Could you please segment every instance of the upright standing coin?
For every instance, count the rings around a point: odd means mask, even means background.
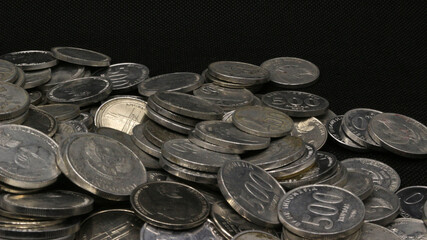
[[[349,138],[344,134],[342,134],[341,126],[343,117],[342,115],[335,117],[330,120],[327,125],[327,130],[330,136],[331,137],[340,145],[345,148],[349,149],[353,151],[363,152],[368,150],[366,146],[359,145]]]
[[[142,95],[148,97],[160,91],[165,91],[182,92],[187,93],[192,91],[198,88],[203,84],[203,80],[199,74],[187,72],[177,72],[175,73],[165,74],[146,79],[146,80],[141,82],[138,86],[138,92]]]
[[[237,211],[241,216],[254,223],[262,226],[273,227],[279,225],[277,206],[279,200],[284,196],[285,192],[278,182],[269,174],[259,167],[256,166],[245,161],[227,161],[221,168],[218,173],[218,184],[222,194],[233,209]]]
[[[56,133],[58,127],[57,122],[53,116],[48,113],[44,111],[39,109],[38,107],[30,106],[28,117],[22,124],[23,125],[36,129],[51,137]]]
[[[46,105],[38,106],[38,108],[48,113],[54,117],[57,121],[63,121],[70,120],[79,116],[80,112],[80,109],[78,105],[72,104],[48,104],[50,105]]]
[[[411,218],[422,219],[422,209],[424,205],[427,200],[427,186],[411,186],[399,190],[396,194],[400,198],[401,212],[402,217]]]
[[[208,83],[193,91],[193,95],[201,97],[219,106],[227,111],[235,109],[239,107],[250,105],[255,99],[254,95],[248,90],[243,88],[239,89],[234,89],[222,87],[211,83]]]
[[[18,76],[18,71],[14,64],[8,61],[7,61],[0,59],[0,82],[8,82],[13,83],[17,80]]]
[[[10,83],[4,82],[0,82],[0,92],[2,93],[0,96],[0,120],[4,120],[11,119],[17,117],[21,115],[27,111],[30,104],[30,99],[28,93],[23,89]]]
[[[123,92],[125,91],[129,91],[136,88],[138,84],[139,84],[147,79],[149,75],[149,69],[144,65],[136,63],[120,63],[111,65],[106,69],[99,72],[94,73],[94,75],[103,77],[111,81],[113,91],[119,91]]]
[[[399,199],[396,194],[382,187],[378,186],[374,186],[374,189],[372,193],[368,198],[364,200],[365,208],[365,222],[374,223],[380,225],[385,226],[392,222],[396,218],[400,211],[400,203]]]
[[[345,134],[351,139],[358,144],[367,147],[376,148],[380,148],[380,145],[371,138],[368,133],[368,125],[371,119],[376,115],[382,112],[373,109],[357,108],[346,112],[343,117],[342,123],[341,127]]]
[[[25,75],[25,82],[23,88],[25,89],[29,89],[37,87],[46,83],[51,79],[51,70],[49,67],[48,69],[44,69],[35,71],[29,71],[24,73]]]
[[[315,83],[319,78],[320,72],[317,66],[310,62],[306,60],[297,58],[289,57],[280,57],[278,58],[271,59],[262,63],[260,66],[266,69],[270,72],[270,81],[282,87],[293,89],[306,87],[311,85]]]
[[[221,61],[212,63],[208,67],[208,73],[214,77],[227,82],[240,84],[248,84],[252,85],[264,83],[268,81],[269,73],[266,69],[260,67],[252,64],[240,62],[228,61]]]
[[[74,64],[94,67],[105,67],[110,65],[111,58],[103,54],[93,51],[85,49],[70,47],[55,47],[51,49],[54,57],[60,60]]]
[[[348,170],[348,179],[346,184],[342,187],[353,193],[357,196],[362,200],[368,198],[371,194],[373,190],[373,183],[372,178],[368,175],[364,173],[356,171],[357,170]]]
[[[175,182],[161,181],[163,182],[152,182],[141,185],[132,192],[131,201],[132,206],[135,210],[138,216],[150,224],[158,227],[177,230],[188,229],[201,225],[206,219],[209,214],[209,204],[203,195],[195,189],[187,185]]]
[[[415,240],[426,240],[427,238],[427,229],[423,222],[423,221],[417,219],[409,218],[397,218],[399,219],[395,219],[392,223],[387,226],[387,228],[399,236],[401,239],[408,240],[414,239]]]
[[[10,62],[14,64],[18,67],[21,67],[23,71],[32,70],[38,70],[42,69],[49,68],[57,64],[57,59],[53,56],[51,52],[47,51],[35,50],[29,50],[27,51],[14,52],[2,55],[0,58]]]
[[[301,138],[306,142],[315,146],[318,151],[325,143],[327,139],[328,134],[326,128],[317,118],[311,117],[312,118],[304,119],[298,119],[294,120],[294,125],[291,134],[292,136],[296,136]]]
[[[365,223],[362,228],[362,234],[360,240],[374,240],[372,239],[379,240],[400,240],[401,238],[390,230],[384,227],[380,226],[376,224],[369,223]]]
[[[269,233],[257,230],[249,230],[239,233],[232,238],[231,240],[280,240],[277,237]]]

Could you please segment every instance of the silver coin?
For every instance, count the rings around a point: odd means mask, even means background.
[[[336,172],[332,175],[328,177],[317,182],[317,184],[327,184],[336,186],[341,187],[345,185],[346,184],[348,175],[347,168],[342,165],[341,162],[338,162]]]
[[[369,132],[373,138],[379,142],[381,146],[394,153],[405,157],[422,158],[427,158],[427,127],[421,123],[411,118],[399,114],[387,113],[379,114],[373,117],[368,127]]]
[[[108,137],[96,134],[88,133],[75,134],[64,140],[61,144],[61,148],[62,158],[58,158],[58,165],[63,173],[74,183],[80,187],[94,194],[107,199],[114,200],[127,200],[131,192],[139,185],[146,182],[147,177],[145,168],[137,156],[127,147],[118,141]]]
[[[322,115],[326,113],[328,109],[329,105],[328,101],[322,97],[310,93],[295,91],[276,91],[265,94],[262,98],[262,101],[265,105],[273,108],[283,112],[287,114],[292,117],[310,117]]]
[[[51,79],[51,70],[50,68],[46,68],[48,69],[44,69],[35,71],[28,71],[24,73],[25,75],[25,82],[23,88],[25,89],[29,89],[37,87],[46,83]]]
[[[306,238],[296,235],[285,228],[283,228],[282,233],[282,240],[308,240],[312,239],[321,240],[329,240],[332,239],[327,237],[321,238]],[[360,237],[362,233],[361,229],[359,229],[359,230],[352,234],[346,237],[340,238],[333,238],[333,240],[360,240]]]
[[[57,190],[55,191],[48,191],[48,192],[19,195],[4,194],[0,196],[0,206],[7,211],[13,212],[22,215],[53,218],[66,218],[74,216],[86,214],[93,210],[94,199],[84,194],[70,191]]]
[[[17,124],[19,125],[26,121],[29,115],[29,108],[28,110],[19,116],[18,116],[14,118],[0,121],[0,125],[11,124]]]
[[[246,230],[235,235],[231,240],[279,240],[279,238],[269,233],[257,230]]]
[[[386,227],[400,237],[401,239],[406,240],[427,240],[427,229],[422,220],[415,219],[411,218],[400,218],[396,219],[390,224]]]
[[[144,223],[139,217],[137,217],[133,211],[122,209],[111,209],[95,213],[90,216],[82,223],[79,231],[75,239],[139,239],[139,232]]]
[[[286,229],[301,237],[312,238],[317,238],[322,237],[332,239],[342,237],[346,237],[356,232],[362,226],[365,213],[365,209],[362,201],[352,193],[342,188],[326,185],[307,185],[291,190],[280,200],[278,208],[279,216],[280,221]]]
[[[400,199],[401,211],[400,215],[406,218],[411,218],[422,219],[422,215],[423,207],[427,199],[427,186],[412,186],[401,189],[395,193]]]
[[[28,116],[27,119],[21,124],[36,129],[42,132],[48,136],[51,137],[56,133],[58,126],[57,122],[53,116],[37,107],[33,106],[30,105]]]
[[[288,116],[284,113],[269,107],[259,106],[244,106],[244,107],[237,108],[233,114],[232,119],[233,124],[239,129],[243,131],[257,136],[266,137],[282,137],[289,134],[293,127],[293,120]]]
[[[264,170],[256,166],[245,161],[227,161],[220,169],[218,172],[218,184],[222,194],[233,209],[237,211],[242,216],[253,223],[268,227],[273,227],[279,225],[277,206],[278,201],[284,196],[285,192],[276,180]]]
[[[217,182],[217,175],[216,173],[204,172],[190,169],[183,167],[168,160],[160,156],[159,163],[164,170],[170,174],[179,178],[182,179],[193,182],[205,184],[216,184]]]
[[[21,115],[27,111],[30,103],[30,99],[28,93],[23,89],[10,83],[4,82],[0,82],[0,89],[2,93],[0,97],[0,107],[1,105],[0,114],[0,120],[6,120],[11,119],[17,117]]]
[[[8,61],[1,59],[0,60],[0,81],[3,82],[8,82],[13,83],[17,80],[18,76],[18,71],[14,64]]]
[[[244,153],[244,150],[240,150],[240,149],[226,147],[210,143],[203,140],[196,136],[197,135],[193,132],[195,131],[193,129],[189,134],[188,139],[193,143],[200,147],[213,151],[221,153],[232,154],[240,154]]]
[[[51,52],[47,51],[35,50],[29,50],[27,51],[13,52],[0,56],[0,58],[10,62],[21,68],[25,71],[30,70],[38,70],[42,69],[49,68],[57,64],[57,59],[53,56]]]
[[[90,132],[94,125],[94,119],[89,113],[81,112],[78,117],[77,117],[72,120],[78,121],[85,125],[88,129]]]
[[[111,93],[112,89],[112,84],[108,80],[97,77],[89,77],[87,78],[81,78],[68,81],[57,85],[50,90],[46,95],[49,101],[56,103],[69,103],[79,105],[80,107],[89,105],[95,103],[104,99]]]
[[[321,121],[314,117],[306,119],[295,119],[293,128],[291,132],[291,136],[296,136],[302,138],[306,142],[312,144],[318,150],[323,147],[326,142],[328,134],[326,128]]]
[[[210,120],[221,119],[224,113],[222,109],[218,106],[202,98],[195,96],[183,93],[173,92],[158,92],[152,96],[152,100],[162,107],[178,114],[193,118],[205,120]]]
[[[148,106],[158,114],[162,115],[162,116],[174,121],[185,125],[194,126],[201,120],[197,119],[196,119],[177,114],[162,107],[155,102],[152,98],[148,98]]]
[[[214,240],[225,240],[222,236],[218,231],[213,223],[208,219],[204,224],[200,226],[193,229],[177,231],[169,230],[156,227],[151,225],[147,223],[142,227],[140,234],[140,240],[159,240],[163,239],[174,240],[195,240],[199,239]]]
[[[348,177],[346,185],[343,186],[343,188],[353,193],[357,196],[362,200],[368,198],[371,194],[374,188],[373,182],[372,178],[368,175],[362,172],[354,170],[348,169]]]
[[[162,126],[179,133],[184,134],[189,134],[189,132],[193,130],[194,127],[192,126],[187,125],[179,123],[161,115],[154,111],[151,107],[147,107],[147,112],[146,114],[148,118]]]
[[[239,149],[244,150],[258,150],[263,149],[268,147],[270,143],[270,138],[261,137],[252,135],[244,132],[235,127],[233,124],[220,121],[204,121],[197,124],[195,128],[195,135],[205,141],[218,145],[226,147]]]
[[[262,106],[263,104],[260,98],[261,97],[255,96],[254,97],[254,98],[251,104],[251,105],[258,106]],[[262,98],[262,95],[261,96]]]
[[[35,105],[37,105],[41,103],[43,99],[43,94],[39,91],[32,91],[28,92],[28,93],[30,97],[30,104]]]
[[[350,150],[359,152],[363,152],[368,151],[367,147],[358,144],[349,138],[344,134],[341,133],[341,127],[343,116],[341,115],[331,119],[328,123],[326,127],[329,135],[331,137],[340,145]]]
[[[187,185],[175,182],[163,181],[161,182],[151,182],[141,185],[134,190],[130,199],[133,208],[138,216],[153,226],[175,230],[180,230],[193,228],[204,223],[209,214],[210,207],[209,204],[203,195],[195,189]]]
[[[392,192],[382,187],[375,185],[373,191],[369,197],[364,200],[365,208],[365,222],[374,223],[380,225],[385,226],[389,224],[396,218],[400,211],[400,202],[398,196]]]
[[[84,49],[71,47],[55,47],[51,49],[54,57],[65,62],[79,65],[95,67],[105,67],[110,65],[111,58],[101,53],[96,52],[91,50]]]
[[[76,133],[87,133],[88,131],[87,127],[82,123],[78,121],[73,120],[69,120],[69,121],[60,122],[59,121],[57,130],[53,138],[59,145],[63,140]]]
[[[25,83],[25,74],[23,70],[21,68],[17,67],[18,74],[18,78],[17,79],[14,83],[16,86],[23,87]]]
[[[96,130],[96,133],[110,137],[120,142],[129,148],[134,153],[135,153],[144,166],[144,167],[152,169],[159,169],[161,168],[158,162],[158,160],[145,153],[145,152],[139,149],[135,144],[131,136],[127,134],[117,130],[109,128],[101,127]]]
[[[379,225],[370,223],[364,223],[362,229],[362,234],[360,240],[373,240],[371,239],[380,240],[400,240],[401,238],[397,235],[388,229]]]
[[[246,84],[259,84],[264,83],[268,81],[269,73],[266,69],[260,67],[252,64],[240,62],[226,61],[220,61],[212,63],[208,66],[208,73],[214,77],[227,82],[241,84],[239,83]]]
[[[161,148],[164,142],[174,139],[184,139],[187,137],[186,136],[175,132],[161,126],[154,122],[150,120],[149,119],[144,126],[143,131],[144,136],[153,144],[158,147]]]
[[[268,148],[258,153],[242,159],[252,164],[256,165],[266,170],[269,170],[285,166],[297,160],[303,156],[306,150],[305,145],[301,138],[289,136],[283,138],[272,141]]]
[[[146,123],[141,123],[143,124],[136,125],[133,129],[132,141],[142,150],[148,154],[154,157],[159,158],[161,157],[161,149],[149,141],[145,136],[143,132],[144,127]]]
[[[136,89],[138,84],[139,84],[148,78],[149,74],[149,69],[144,65],[136,63],[119,63],[117,64],[110,65],[107,69],[103,69],[94,73],[93,76],[100,76],[107,79],[112,82],[113,87],[113,91],[117,91],[124,92]]]
[[[316,117],[319,121],[321,121],[323,125],[325,125],[326,128],[327,126],[329,121],[334,118],[338,116],[334,113],[334,112],[329,109],[328,109],[327,113]]]
[[[399,189],[401,181],[399,175],[394,169],[382,162],[371,159],[365,158],[349,158],[341,161],[344,166],[348,169],[356,170],[357,171],[361,171],[367,174],[372,178],[374,185],[378,185],[390,190],[390,191],[395,192]]]
[[[221,107],[226,111],[232,110],[240,107],[250,105],[254,100],[254,96],[249,90],[245,89],[234,89],[226,88],[210,83],[203,85],[199,88],[193,91],[193,95],[201,97]]]
[[[2,182],[0,182],[0,190],[8,193],[17,194],[28,194],[33,193],[39,191],[39,189],[38,188],[34,189],[25,189],[12,186],[6,184]]]
[[[51,77],[49,82],[39,87],[44,91],[46,91],[50,89],[60,83],[70,80],[83,77],[85,68],[82,66],[77,65],[64,62],[60,62],[59,64],[52,68],[51,69]]]
[[[424,204],[423,209],[422,216],[423,214],[422,218],[426,226],[427,226],[427,200]]]
[[[48,104],[50,105],[46,105],[38,106],[37,108],[46,112],[51,115],[58,121],[63,121],[70,120],[77,117],[80,113],[80,109],[78,105],[72,104]]]
[[[165,91],[181,92],[186,93],[190,92],[198,88],[203,84],[203,80],[199,74],[187,72],[176,72],[174,73],[164,74],[149,78],[141,82],[138,86],[138,92],[142,95],[148,97],[156,93],[156,92]]]
[[[0,180],[5,183],[15,187],[30,189],[41,188],[49,185],[55,182],[60,173],[56,165],[56,160],[58,156],[58,146],[51,138],[39,131],[29,127],[18,125],[4,125],[0,127],[0,155],[3,156],[0,162]]]
[[[233,119],[232,121],[233,118],[232,117],[235,111],[236,110],[234,110],[224,113],[223,118],[222,116],[222,121],[230,123],[232,123]]]
[[[266,69],[270,72],[270,81],[282,87],[293,89],[306,87],[311,85],[315,83],[319,78],[320,72],[317,66],[310,62],[306,60],[298,58],[288,57],[280,57],[278,58],[271,59],[262,63],[260,66]]]

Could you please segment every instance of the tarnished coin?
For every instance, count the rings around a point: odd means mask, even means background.
[[[30,105],[28,116],[27,119],[21,124],[36,129],[42,132],[48,136],[51,137],[56,133],[58,127],[57,122],[53,116],[37,107],[33,106]]]
[[[112,89],[112,84],[108,80],[97,77],[88,77],[86,78],[80,78],[68,81],[57,85],[50,90],[46,95],[48,100],[54,103],[69,103],[79,105],[80,107],[89,105],[95,103],[104,99],[111,93]]]
[[[183,124],[172,120],[159,114],[152,109],[151,107],[147,107],[147,111],[146,114],[148,118],[162,126],[182,134],[188,134],[192,131],[194,127],[189,125]]]
[[[427,127],[421,123],[413,119],[403,115],[391,113],[382,113],[374,116],[368,126],[369,134],[384,148],[394,153],[405,157],[422,158],[427,158]]]
[[[25,74],[23,70],[21,68],[17,67],[18,75],[18,77],[14,83],[16,86],[23,87],[25,83]]]
[[[44,69],[35,71],[28,71],[24,73],[25,75],[25,82],[23,88],[25,89],[29,89],[37,87],[46,83],[51,79],[51,70],[49,67],[48,69]]]
[[[279,238],[269,233],[257,230],[246,230],[235,235],[231,240],[279,240]]]
[[[57,190],[55,191],[50,191],[41,193],[37,193],[21,195],[4,194],[0,196],[0,206],[7,211],[23,215],[39,217],[58,218],[65,218],[85,214],[92,211],[94,200],[89,196],[80,193],[69,191]]]
[[[152,98],[148,98],[148,106],[156,113],[164,117],[174,121],[185,125],[194,126],[201,120],[193,118],[192,118],[177,114],[162,107],[155,102]]]
[[[162,107],[171,111],[188,117],[200,119],[205,120],[212,120],[221,119],[224,113],[222,109],[218,106],[200,97],[195,96],[183,93],[173,92],[158,92],[152,96],[152,100]]]
[[[296,235],[285,228],[283,228],[282,231],[282,240],[313,240],[311,239],[321,240],[326,239],[324,240],[329,240],[329,238],[306,238]],[[360,237],[362,233],[361,229],[359,229],[359,230],[352,234],[346,237],[340,238],[333,238],[333,240],[360,240]]]
[[[362,234],[360,240],[374,240],[372,239],[379,240],[400,240],[401,238],[390,230],[386,228],[376,224],[368,223],[364,223],[362,229]]]
[[[59,144],[65,139],[72,135],[76,133],[87,133],[88,131],[87,127],[82,123],[78,121],[72,120],[67,121],[60,122],[59,121],[57,130],[53,138]]]
[[[297,136],[301,138],[306,142],[311,144],[316,147],[318,151],[325,143],[327,139],[328,134],[327,133],[326,127],[316,118],[314,117],[310,117],[312,118],[304,119],[298,119],[294,120],[294,125],[292,130],[291,133],[292,136]]]
[[[369,197],[364,200],[365,210],[365,222],[374,223],[380,225],[385,226],[392,222],[398,215],[400,211],[400,201],[397,195],[389,190],[379,186],[375,185],[373,191]]]
[[[329,109],[328,109],[327,113],[316,117],[319,121],[321,121],[323,125],[325,125],[326,128],[330,120],[338,116],[334,113],[334,112]]]
[[[55,182],[60,173],[56,165],[56,160],[58,157],[58,146],[51,138],[39,131],[26,126],[16,125],[4,125],[0,127],[0,154],[2,157],[0,163],[0,181],[12,186],[21,188],[30,189],[41,188],[49,185]]]
[[[53,116],[57,121],[63,121],[70,120],[77,117],[80,113],[80,109],[78,105],[72,104],[48,104],[50,105],[46,105],[38,106],[37,108],[42,110]]]
[[[142,150],[148,154],[157,158],[161,158],[161,149],[149,141],[145,136],[143,132],[144,127],[146,123],[141,123],[143,124],[136,125],[133,129],[132,139],[135,144],[136,145]]]
[[[195,131],[196,130],[192,130],[189,134],[188,139],[193,143],[200,147],[213,151],[221,153],[234,154],[240,154],[244,153],[244,150],[233,148],[226,147],[210,143],[211,142],[207,142],[201,139],[194,133]]]
[[[106,136],[89,133],[75,134],[64,140],[61,144],[61,148],[62,158],[58,158],[58,165],[63,173],[73,182],[80,187],[92,193],[104,198],[112,200],[127,200],[131,192],[139,185],[146,182],[147,177],[145,168],[137,156],[127,147],[118,141]]]
[[[42,69],[49,68],[57,64],[57,59],[53,56],[51,52],[47,51],[35,50],[29,50],[27,51],[13,52],[0,56],[0,59],[3,59],[12,63],[16,66],[21,68],[25,71],[32,70],[38,70]]]
[[[332,137],[337,143],[345,148],[346,148],[353,151],[362,152],[368,151],[367,147],[358,144],[349,138],[344,134],[342,133],[341,128],[341,127],[343,116],[341,115],[331,119],[326,126],[328,132],[330,137]]]
[[[176,139],[184,139],[187,137],[186,136],[175,132],[161,126],[154,122],[150,120],[145,123],[143,130],[143,133],[146,138],[153,144],[158,147],[161,148],[163,144],[164,143],[169,140]]]
[[[37,105],[41,103],[43,99],[43,95],[40,91],[36,91],[34,90],[29,92],[28,92],[30,99],[30,104],[35,105]]]
[[[11,124],[18,124],[18,125],[23,123],[28,118],[29,112],[29,108],[28,110],[19,116],[18,116],[14,118],[9,119],[0,121],[0,125]]]
[[[136,89],[138,84],[139,84],[148,78],[149,74],[149,69],[144,65],[136,63],[120,63],[111,65],[106,69],[103,69],[93,74],[95,76],[100,76],[107,79],[112,83],[113,87],[112,86],[113,91],[117,91],[124,92]]]
[[[426,226],[427,226],[427,200],[424,204],[423,208],[422,217],[423,220]]]
[[[347,168],[352,170],[361,171],[367,174],[372,178],[374,185],[378,185],[390,190],[390,191],[395,192],[399,189],[401,181],[400,177],[396,171],[392,168],[384,163],[372,159],[364,158],[349,158],[340,162]]]
[[[66,62],[75,64],[80,65],[95,67],[105,67],[110,65],[111,58],[101,53],[96,52],[91,50],[84,49],[71,47],[55,47],[51,49],[54,57],[58,59]]]
[[[237,109],[233,114],[232,119],[233,124],[238,128],[243,131],[257,136],[266,137],[281,137],[286,135],[290,133],[293,127],[293,122],[291,118],[284,113],[269,107],[259,106],[246,106]]]
[[[240,62],[230,61],[220,61],[212,63],[208,66],[208,73],[214,77],[227,82],[240,84],[251,84],[251,85],[264,83],[268,81],[269,74],[268,70],[252,64]]]
[[[175,182],[161,181],[163,182],[150,182],[139,186],[133,191],[130,199],[133,208],[138,216],[151,225],[163,228],[177,230],[193,228],[202,224],[205,222],[210,210],[209,204],[203,195],[199,191],[187,185]]]
[[[260,66],[266,69],[270,72],[270,81],[282,87],[293,89],[306,87],[311,85],[315,83],[319,78],[320,72],[317,66],[310,62],[306,60],[298,58],[288,57],[280,57],[278,58],[271,59],[262,63]]]
[[[317,184],[326,184],[342,187],[347,183],[347,179],[348,175],[347,168],[342,165],[341,162],[338,162],[336,172],[331,176],[317,182]]]
[[[147,170],[147,182],[162,181],[167,181],[167,179],[170,175],[165,171],[161,170]]]
[[[183,167],[168,160],[163,157],[161,157],[160,156],[159,163],[164,170],[170,174],[179,178],[182,179],[193,182],[197,183],[208,184],[212,185],[217,183],[217,174],[215,173],[205,172],[194,170],[187,168]]]
[[[131,135],[132,135],[132,131],[135,126],[141,123],[146,113],[147,103],[143,100],[127,97],[118,97],[107,101],[100,106],[96,112],[94,118],[94,122],[96,127],[106,127],[115,129]]]
[[[0,120],[4,120],[11,119],[17,117],[21,115],[27,111],[30,104],[30,99],[28,93],[23,89],[10,83],[4,82],[0,82],[0,90],[2,93],[0,96]]]
[[[365,209],[362,201],[352,193],[342,188],[326,185],[307,185],[291,190],[280,200],[278,208],[279,217],[280,221],[286,229],[301,237],[312,238],[318,238],[322,237],[331,239],[349,236],[357,231],[362,226],[365,213]]]
[[[218,173],[218,185],[221,192],[231,207],[235,210],[242,216],[253,223],[268,227],[278,226],[280,224],[277,215],[277,202],[284,196],[285,192],[276,180],[269,174],[259,167],[256,166],[245,161],[227,161],[220,169]]]
[[[0,60],[0,82],[8,82],[13,83],[17,80],[18,76],[18,71],[14,64],[8,61],[1,59]]]
[[[251,105],[254,100],[254,95],[248,90],[243,88],[241,89],[236,89],[226,88],[210,83],[208,83],[193,91],[193,95],[201,97],[221,107],[226,111],[232,110],[244,106]]]
[[[235,111],[236,110],[234,110],[224,113],[222,120],[222,121],[226,122],[231,123],[233,122],[232,117]]]
[[[263,149],[268,147],[270,143],[270,138],[255,136],[242,131],[237,128],[232,124],[221,121],[204,121],[197,124],[195,128],[195,135],[205,141],[218,145],[226,147],[239,149],[244,150],[256,150]]]
[[[287,114],[292,117],[310,117],[322,115],[326,113],[328,109],[329,105],[328,101],[322,97],[310,93],[295,91],[276,91],[265,94],[262,98],[262,101],[265,105],[273,108],[283,112]]]
[[[386,227],[400,237],[401,239],[406,240],[427,240],[427,229],[422,220],[410,218],[400,218],[396,219],[390,224]]]
[[[133,211],[122,209],[111,209],[109,210],[102,211],[93,214],[86,219],[84,221],[81,225],[80,229],[76,236],[76,239],[139,239],[139,234],[140,230],[144,223]]]
[[[401,189],[395,193],[400,199],[401,211],[400,215],[406,218],[411,218],[422,219],[422,215],[423,207],[427,199],[427,186],[412,186]]]
[[[268,148],[258,153],[245,158],[243,160],[247,161],[264,169],[269,170],[280,167],[285,166],[297,160],[303,156],[306,150],[305,145],[301,138],[290,136],[288,136],[283,138],[272,141]]]
[[[50,89],[60,83],[70,80],[83,77],[85,68],[82,66],[77,65],[64,62],[60,62],[59,64],[52,68],[51,69],[51,77],[49,82],[48,82],[39,88],[43,90],[44,91],[46,91]]]
[[[181,92],[186,93],[190,92],[200,87],[203,83],[203,79],[199,74],[188,72],[174,72],[176,73],[171,73],[160,75],[153,77],[147,79],[141,82],[138,86],[138,92],[142,95],[148,97],[156,93],[156,92],[165,91]]]
[[[372,178],[368,175],[362,172],[348,169],[348,177],[346,185],[342,187],[353,193],[357,196],[362,200],[368,198],[371,194],[374,188],[373,182]]]
[[[85,125],[88,129],[90,132],[93,129],[94,125],[94,119],[90,114],[85,112],[81,112],[78,117],[77,117],[72,120],[78,121]]]

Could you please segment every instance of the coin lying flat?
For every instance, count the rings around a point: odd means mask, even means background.
[[[321,121],[314,117],[306,119],[298,119],[294,120],[294,125],[290,135],[297,136],[301,138],[306,142],[312,144],[318,151],[324,145],[327,139],[328,134],[325,126],[321,122]]]
[[[203,79],[199,74],[188,72],[177,72],[173,73],[165,74],[149,78],[142,82],[138,86],[138,92],[142,95],[148,97],[156,93],[157,92],[164,91],[179,92],[188,93],[200,87],[203,83]]]
[[[59,122],[57,130],[53,138],[59,145],[63,140],[76,133],[87,133],[88,131],[87,127],[82,123],[80,121],[71,120],[67,121]]]
[[[150,120],[145,123],[145,124],[143,128],[143,133],[146,138],[153,144],[158,147],[161,148],[164,143],[169,140],[175,139],[186,138],[186,136],[175,132],[161,126],[154,122]]]
[[[49,81],[39,88],[43,90],[44,91],[46,91],[50,89],[60,83],[70,80],[83,77],[85,68],[82,66],[68,63],[64,62],[60,62],[59,64],[52,68],[51,69],[51,77]]]
[[[44,69],[35,71],[28,71],[24,73],[25,75],[25,82],[23,88],[25,89],[29,89],[37,87],[46,83],[51,79],[51,70],[49,67],[48,69]]]
[[[244,150],[233,148],[226,147],[210,143],[210,142],[205,141],[200,138],[195,134],[195,130],[192,130],[189,134],[188,139],[193,143],[199,146],[200,147],[213,151],[221,153],[234,154],[240,154],[244,153]]]
[[[110,65],[111,58],[103,54],[90,50],[80,48],[68,47],[55,47],[51,49],[54,57],[60,60],[70,63],[80,65],[95,67],[105,67]]]
[[[328,109],[327,113],[324,114],[316,117],[318,120],[322,122],[325,126],[326,128],[327,126],[328,122],[332,119],[338,116],[334,113],[334,112],[329,109]]]
[[[28,93],[23,89],[10,83],[4,82],[0,82],[0,90],[2,93],[0,97],[0,107],[1,105],[0,114],[0,120],[4,120],[11,119],[17,117],[21,115],[27,111],[30,103],[30,99]]]
[[[264,83],[268,81],[269,73],[266,69],[260,67],[252,64],[240,62],[228,61],[220,61],[212,63],[208,66],[208,73],[214,77],[227,82],[233,83],[252,84],[250,85]]]
[[[162,107],[155,102],[152,98],[148,98],[148,105],[153,111],[154,112],[168,119],[184,125],[193,126],[194,126],[201,120],[193,118],[192,118],[177,114]]]
[[[341,129],[341,125],[343,117],[342,115],[335,117],[330,120],[327,125],[327,129],[329,136],[333,138],[337,143],[343,147],[353,151],[362,152],[368,151],[367,147],[365,146],[359,145],[342,133]]]
[[[400,215],[407,218],[411,218],[422,219],[422,210],[423,206],[427,200],[427,186],[411,186],[399,190],[396,193],[400,200],[401,211]]]
[[[239,107],[250,105],[255,99],[253,94],[248,90],[243,88],[241,89],[234,89],[226,88],[210,83],[208,83],[193,91],[193,95],[201,97],[219,106],[227,111],[235,109]]]
[[[146,114],[148,118],[162,126],[169,129],[182,134],[188,134],[192,131],[194,127],[189,125],[183,124],[170,119],[159,114],[150,107],[147,107],[147,112]]]
[[[38,109],[40,109],[46,112],[51,115],[58,121],[63,121],[70,120],[77,117],[80,113],[80,109],[78,105],[72,104],[48,104],[50,105],[46,105],[38,106]]]
[[[399,199],[396,194],[382,187],[375,185],[373,191],[369,197],[364,200],[365,208],[365,222],[374,223],[380,225],[385,226],[392,222],[396,218],[400,211],[400,203]]]
[[[269,233],[261,231],[255,230],[246,230],[248,231],[241,232],[235,235],[231,240],[279,240],[279,238]]]
[[[133,90],[131,89],[136,89],[137,85],[144,81],[148,78],[149,74],[149,69],[144,65],[136,63],[119,63],[111,65],[106,69],[94,73],[94,76],[100,76],[107,79],[112,83],[112,87],[113,91],[118,91],[123,92]]]
[[[3,82],[8,82],[13,83],[17,80],[18,76],[18,71],[14,64],[8,61],[1,59],[0,60],[0,81]]]
[[[29,50],[27,51],[14,52],[2,55],[0,58],[10,62],[21,68],[25,71],[30,70],[38,70],[48,68],[57,65],[57,59],[53,56],[51,52],[47,51],[35,50]]]
[[[341,162],[338,162],[336,172],[331,176],[321,180],[316,183],[319,184],[327,184],[336,186],[341,187],[343,187],[347,182],[348,175],[347,168],[342,165]]]
[[[410,218],[400,218],[396,219],[390,224],[386,227],[400,237],[402,239],[412,239],[423,240],[427,239],[427,229],[422,220]]]
[[[362,200],[368,198],[371,194],[373,190],[373,183],[372,178],[368,175],[364,173],[354,170],[348,170],[348,177],[346,185],[343,188],[353,193],[357,196]]]
[[[160,166],[167,172],[172,175],[177,177],[177,178],[192,182],[204,184],[212,185],[217,183],[217,174],[215,173],[208,172],[204,172],[183,167],[168,160],[163,157],[160,157],[159,162]]]
[[[30,97],[30,104],[35,105],[37,105],[41,103],[43,99],[43,95],[40,91],[34,90],[30,91],[28,93]]]
[[[161,149],[149,141],[148,140],[145,136],[143,132],[144,127],[146,123],[141,123],[143,124],[136,125],[133,129],[132,139],[135,144],[142,150],[148,154],[154,157],[159,158],[161,157]]]
[[[203,224],[209,214],[209,204],[203,195],[195,189],[187,185],[175,182],[161,181],[163,182],[152,182],[141,185],[132,192],[131,201],[132,206],[138,216],[151,225],[163,228],[176,230],[189,229]]]
[[[53,116],[46,112],[34,106],[30,106],[28,115],[27,119],[21,124],[23,125],[34,128],[42,132],[48,136],[51,137],[56,133],[58,127],[57,122]]]
[[[401,239],[400,237],[388,229],[379,225],[370,223],[365,223],[362,228],[362,234],[360,240],[373,240],[371,239],[380,240],[397,240]]]

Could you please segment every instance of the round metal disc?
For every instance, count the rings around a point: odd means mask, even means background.
[[[51,49],[54,57],[60,60],[74,64],[94,67],[105,67],[110,65],[111,58],[101,53],[90,50],[80,48],[68,47],[55,47]]]
[[[30,98],[27,92],[22,88],[10,83],[4,82],[0,82],[0,88],[2,93],[0,96],[0,102],[1,106],[0,113],[0,120],[6,120],[11,119],[17,117],[21,115],[27,111],[30,104]]]
[[[187,93],[192,91],[198,88],[203,84],[203,80],[199,74],[188,72],[177,72],[173,73],[165,74],[149,78],[141,82],[138,86],[138,92],[142,95],[148,97],[158,92],[163,91],[180,92]]]
[[[144,81],[148,79],[149,73],[149,69],[144,65],[136,63],[120,63],[111,65],[106,69],[96,72],[92,75],[102,77],[108,79],[112,84],[112,90],[118,92],[116,91],[124,92],[132,90],[137,88],[137,85]]]
[[[318,151],[326,142],[328,134],[326,128],[321,121],[314,117],[306,119],[298,119],[294,120],[294,125],[290,135],[295,136],[302,138],[306,142],[315,146]]]
[[[21,68],[25,71],[32,70],[38,70],[48,68],[57,65],[57,59],[51,54],[53,53],[48,51],[34,50],[27,50],[29,51],[24,51],[8,53],[1,56],[0,55],[0,59],[3,59],[12,63],[16,66]]]

